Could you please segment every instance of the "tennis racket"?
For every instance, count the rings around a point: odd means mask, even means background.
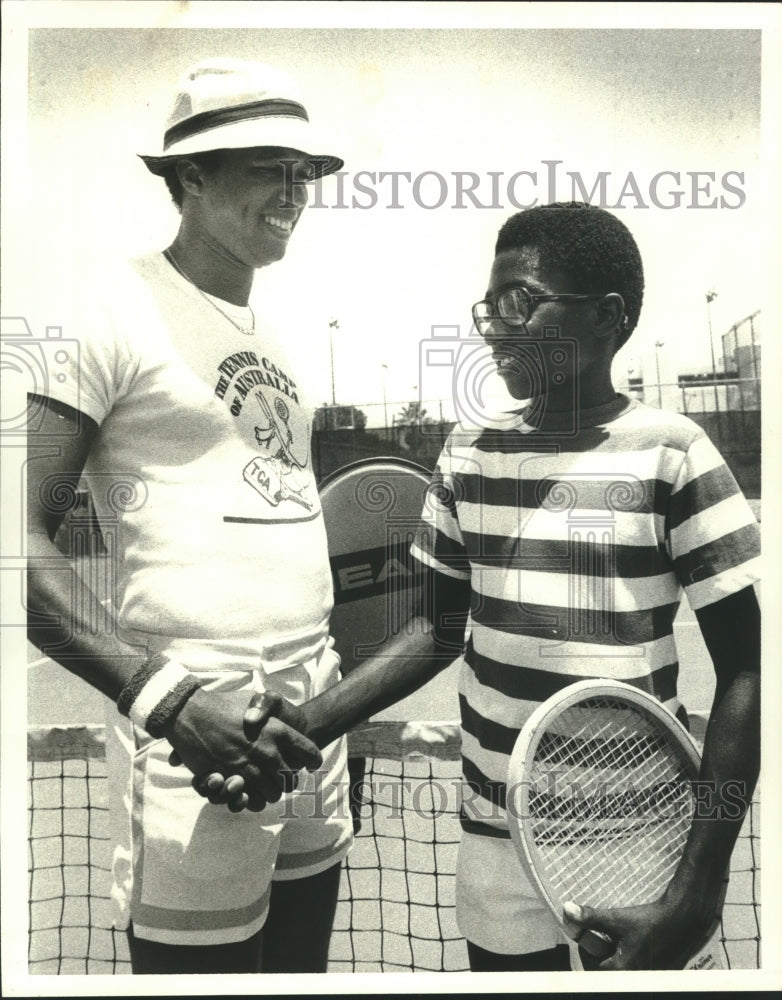
[[[515,744],[508,767],[508,819],[514,845],[528,877],[557,920],[563,924],[562,907],[567,900],[594,907],[624,907],[652,902],[662,895],[673,875],[684,850],[696,804],[693,782],[699,775],[700,756],[696,744],[674,716],[652,696],[624,683],[589,680],[568,686],[541,704],[529,718]],[[614,953],[615,943],[604,933],[586,929],[577,943],[590,955],[601,960]],[[687,968],[713,968],[722,966],[715,947],[704,948],[720,925],[718,917]],[[725,879],[719,910],[728,885]]]

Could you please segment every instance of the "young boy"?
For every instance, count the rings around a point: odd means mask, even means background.
[[[701,777],[716,783],[716,808],[726,781],[738,781],[748,804],[757,778],[759,751],[759,613],[753,585],[757,579],[759,540],[756,520],[719,454],[698,426],[683,415],[659,411],[615,392],[611,378],[612,359],[638,323],[643,293],[641,254],[627,228],[607,211],[580,203],[543,205],[514,215],[501,229],[485,298],[473,307],[473,318],[512,397],[527,403],[476,429],[456,425],[439,459],[424,518],[429,525],[412,549],[429,574],[431,636],[400,636],[329,692],[282,716],[321,745],[419,685],[462,651],[465,618],[469,627],[460,678],[463,777],[470,789],[457,868],[457,915],[474,970],[556,970],[570,967],[566,940],[527,882],[510,841],[504,808],[508,759],[518,733],[538,703],[574,681],[595,677],[622,680],[649,691],[686,722],[677,694],[678,662],[672,627],[683,589],[694,610],[716,671],[716,691],[705,741]],[[575,910],[568,923],[574,938],[587,926],[608,932],[618,947],[603,969],[682,968],[715,916],[721,882],[742,821],[695,821],[680,867],[660,900],[651,905],[611,911]]]

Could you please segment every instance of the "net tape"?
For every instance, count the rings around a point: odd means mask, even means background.
[[[458,821],[460,768],[458,725],[449,723],[374,722],[350,734],[351,756],[366,759],[355,808],[361,826],[354,848],[344,866],[328,971],[346,972],[467,971],[466,946],[455,925],[454,872],[461,829]],[[129,974],[130,970],[125,934],[111,928],[107,786],[103,726],[37,727],[28,733],[29,839],[29,969],[32,974]],[[730,887],[723,915],[723,946],[729,967],[743,969],[760,967],[759,800],[755,799],[734,852]]]

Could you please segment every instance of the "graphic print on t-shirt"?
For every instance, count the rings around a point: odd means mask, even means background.
[[[294,504],[308,513],[315,508],[314,484],[309,462],[309,421],[300,404],[295,382],[268,357],[260,357],[253,351],[241,351],[228,356],[218,366],[220,377],[215,388],[215,395],[224,400],[240,426],[240,433],[245,440],[251,439],[258,452],[242,469],[243,480],[272,508],[289,508]]]
[[[280,396],[274,398],[274,407],[279,423],[261,390],[257,390],[254,395],[263,412],[263,417],[254,430],[256,442],[263,451],[246,466],[243,472],[244,480],[254,488],[274,507],[284,500],[292,500],[310,511],[313,505],[303,495],[308,483],[299,471],[306,468],[297,461],[291,450],[293,439],[289,426],[289,408]]]

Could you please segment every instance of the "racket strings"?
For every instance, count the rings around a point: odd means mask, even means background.
[[[600,698],[568,709],[540,739],[535,752],[527,801],[536,851],[548,879],[557,896],[595,905],[623,905],[654,900],[663,892],[673,874],[686,840],[695,804],[685,760],[669,748],[663,733],[642,713]]]

